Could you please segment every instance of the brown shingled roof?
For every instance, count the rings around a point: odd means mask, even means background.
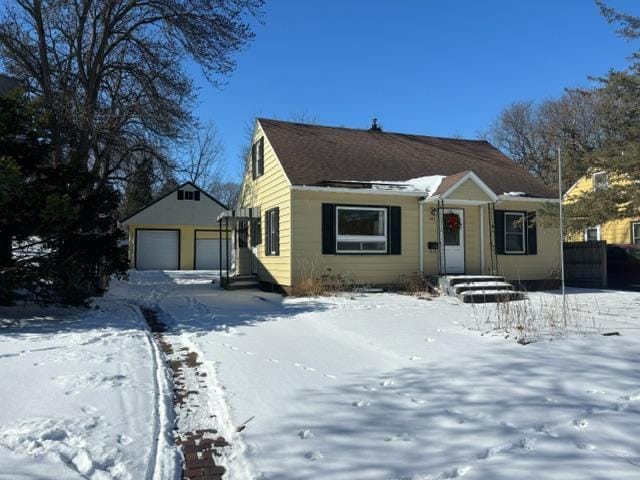
[[[320,185],[324,182],[341,180],[370,182],[375,181],[403,181],[424,176],[437,175],[447,176],[470,170],[480,177],[497,195],[518,190],[532,197],[555,198],[554,191],[520,167],[486,141],[454,139],[303,124],[260,118],[259,122],[276,153],[292,185]]]

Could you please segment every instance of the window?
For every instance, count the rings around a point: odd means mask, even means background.
[[[594,191],[597,191],[605,189],[608,187],[608,174],[605,172],[598,172],[593,174],[592,179],[593,187]]]
[[[336,252],[343,253],[387,253],[387,208],[361,207],[347,207],[337,206],[336,211]]]
[[[584,240],[587,241],[599,241],[600,239],[600,226],[595,226],[597,227],[591,227],[584,230]]]
[[[504,247],[505,253],[525,253],[525,214],[518,212],[505,212],[504,217]]]
[[[279,209],[277,207],[266,212],[266,236],[267,234],[266,242],[266,255],[271,256],[275,256],[279,255]]]
[[[177,192],[177,196],[178,200],[191,200],[200,201],[200,191],[194,191],[178,190]]]
[[[261,137],[258,141],[253,144],[252,149],[251,155],[252,169],[252,174],[253,180],[263,175],[264,171],[264,137]]]
[[[635,244],[640,244],[640,222],[636,222],[632,223],[632,243]]]

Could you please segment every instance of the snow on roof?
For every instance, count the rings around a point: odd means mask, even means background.
[[[525,192],[516,191],[514,192],[506,192],[502,195],[508,196],[519,197],[523,196],[527,196],[527,193]]]
[[[438,188],[445,176],[441,175],[434,175],[430,176],[426,176],[400,181],[368,181],[364,182],[360,181],[340,181],[346,184],[350,183],[369,184],[372,190],[393,191],[413,192],[422,194],[426,194],[426,196],[431,196]]]

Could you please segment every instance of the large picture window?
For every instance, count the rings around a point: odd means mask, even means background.
[[[525,220],[525,214],[518,212],[505,212],[504,217],[504,247],[505,253],[525,253],[525,229],[526,225]]]
[[[387,253],[387,209],[371,207],[348,207],[337,206],[336,211],[336,251],[340,253]]]

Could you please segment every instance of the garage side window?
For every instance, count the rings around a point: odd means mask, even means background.
[[[632,225],[632,237],[633,235],[632,242],[633,244],[640,245],[640,222],[634,222]]]

